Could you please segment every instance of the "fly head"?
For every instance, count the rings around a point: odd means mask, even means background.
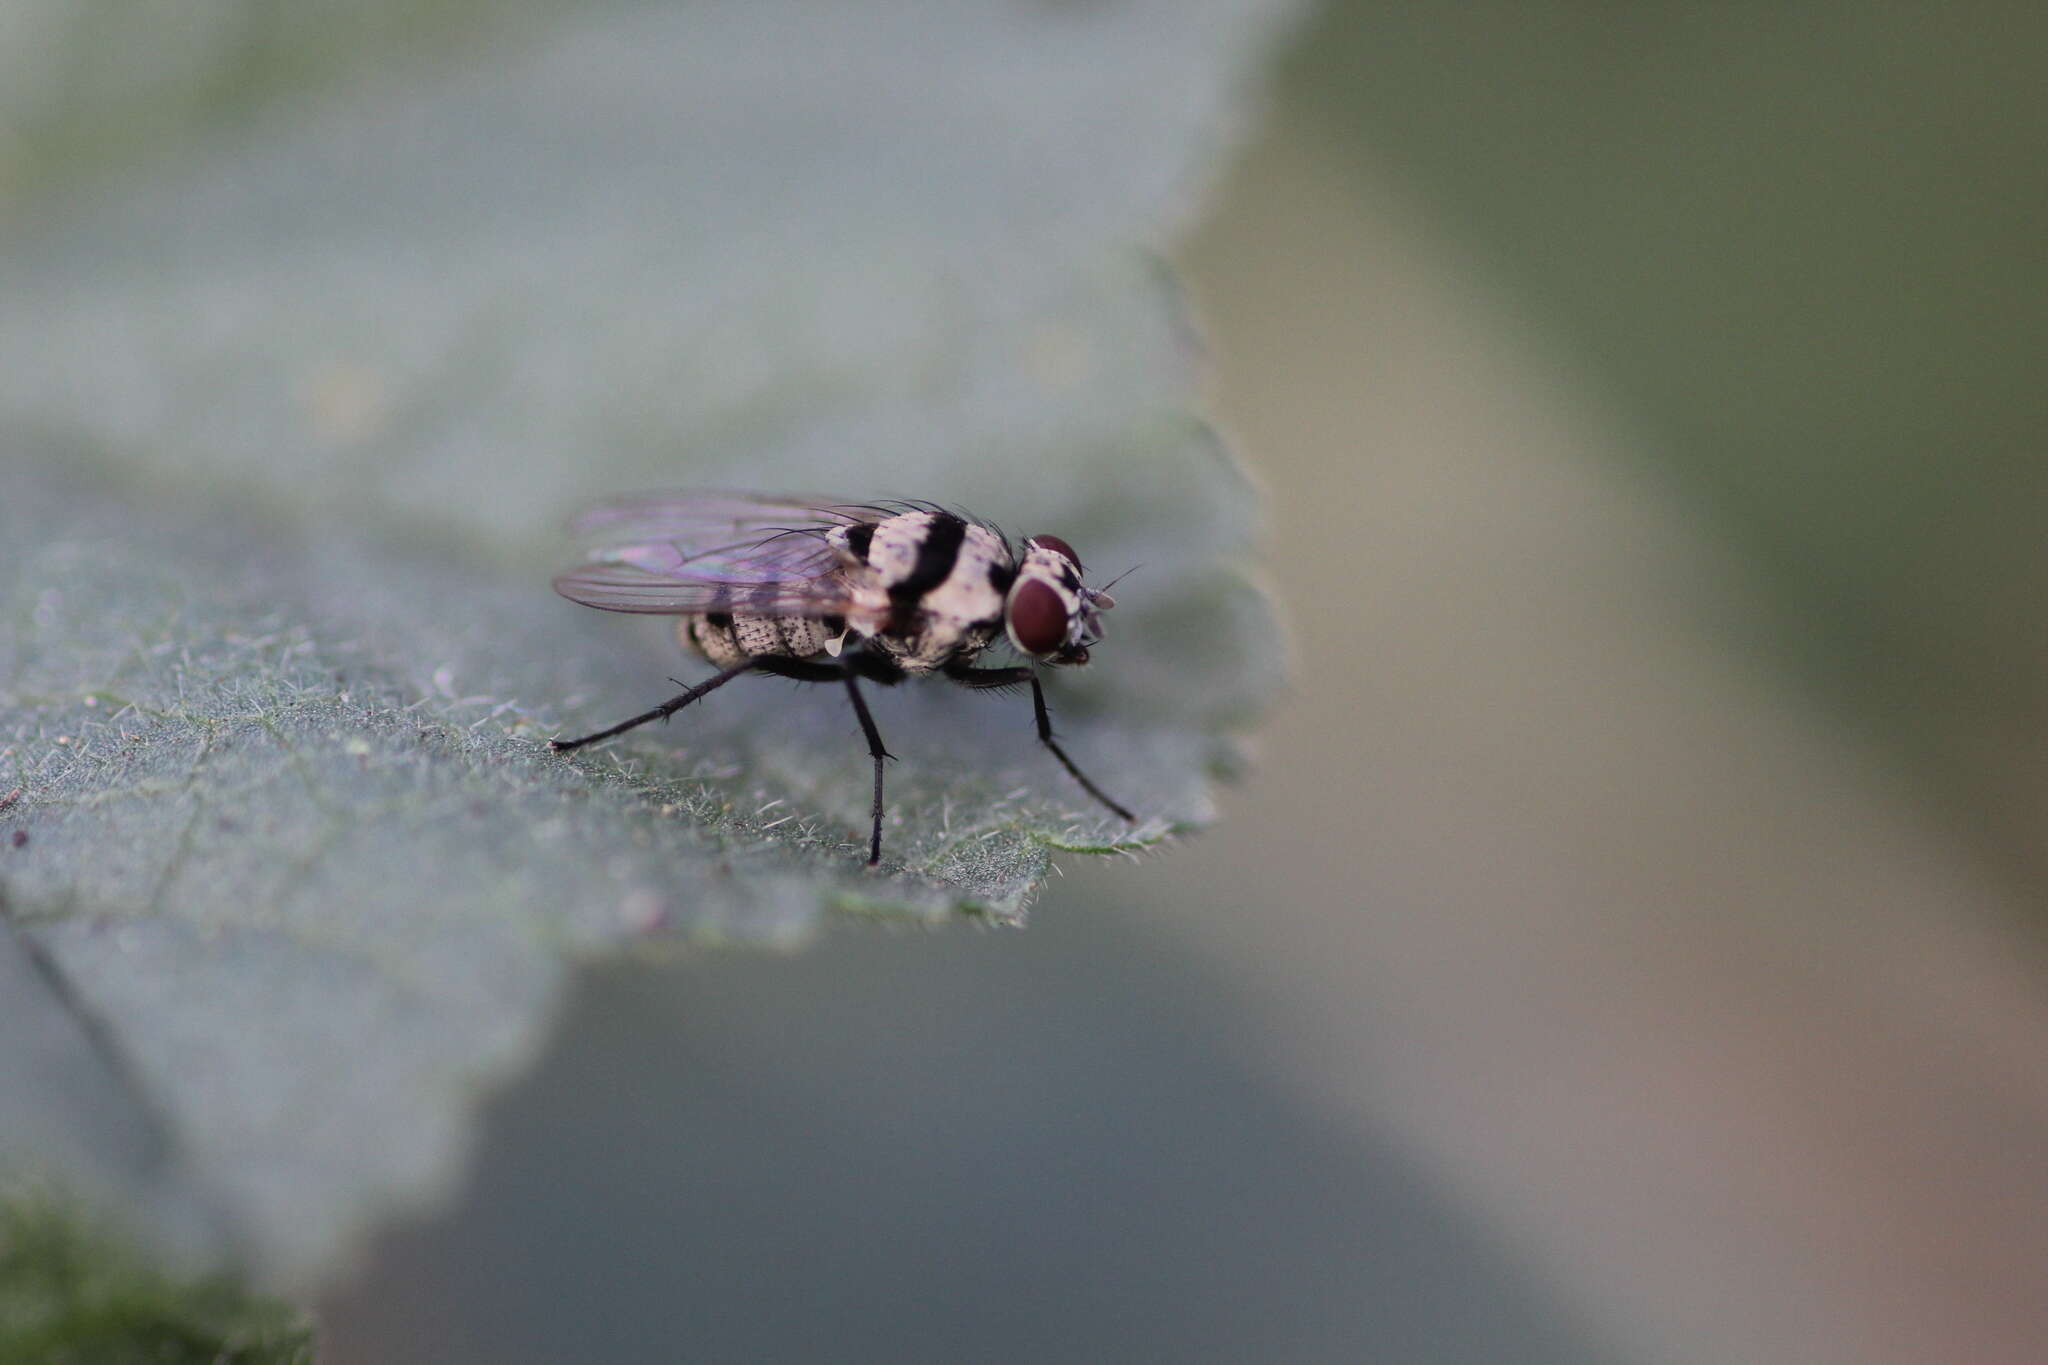
[[[1088,663],[1090,647],[1102,638],[1100,614],[1115,605],[1107,594],[1082,583],[1082,567],[1077,555],[1065,541],[1049,534],[1029,537],[1024,543],[1025,553],[1006,601],[1006,625],[1010,642],[1022,653],[1053,666],[1078,666]]]

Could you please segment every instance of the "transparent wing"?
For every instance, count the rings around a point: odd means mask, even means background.
[[[606,610],[667,615],[735,611],[759,615],[819,617],[845,614],[852,601],[842,562],[824,537],[829,530],[888,514],[886,510],[819,498],[763,497],[725,493],[661,492],[609,500],[590,507],[571,524],[584,545],[584,561],[554,578],[555,591],[576,602]]]
[[[631,495],[600,501],[584,509],[571,523],[571,531],[594,549],[647,541],[693,542],[705,546],[788,529],[848,525],[896,510],[879,505],[863,506],[836,499],[798,496],[765,496],[716,491],[667,490]]]

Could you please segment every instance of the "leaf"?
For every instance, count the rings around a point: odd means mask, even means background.
[[[190,1282],[174,1281],[136,1258],[118,1239],[95,1231],[74,1213],[42,1194],[16,1190],[0,1206],[0,1360],[27,1362],[148,1362],[179,1365],[308,1365],[315,1357],[311,1326],[286,1305],[254,1299],[232,1282],[216,1277]]]
[[[0,818],[0,885],[21,953],[47,988],[12,1000],[0,1065],[46,1034],[85,1047],[145,1153],[91,1160],[73,1174],[165,1244],[237,1260],[279,1286],[311,1284],[373,1217],[446,1188],[475,1094],[531,1056],[573,959],[634,944],[798,941],[826,909],[1017,920],[1056,850],[1135,851],[1211,819],[1209,785],[1278,676],[1270,606],[1243,573],[1256,499],[1193,411],[1191,352],[1170,283],[1146,251],[1189,210],[1277,4],[1214,0],[1200,5],[599,7],[563,17],[452,6],[432,43],[396,7],[320,24],[222,4],[175,43],[124,7],[35,10],[68,50],[153,73],[137,87],[91,77],[2,96],[16,180],[0,249],[0,532],[17,572],[0,603],[0,797],[20,789]],[[871,771],[841,699],[756,679],[592,754],[555,757],[544,739],[646,709],[691,668],[656,624],[581,611],[547,593],[559,519],[586,497],[656,485],[793,488],[956,501],[1022,530],[1055,529],[1111,574],[1135,563],[1094,669],[1057,679],[1051,697],[1070,751],[1144,818],[1132,829],[1095,808],[1035,743],[1027,702],[918,686],[874,698],[892,764],[883,871],[860,866]],[[102,1122],[90,1108],[45,1110],[39,1085],[0,1095],[0,1156],[30,1166]],[[0,73],[35,64],[0,44]]]

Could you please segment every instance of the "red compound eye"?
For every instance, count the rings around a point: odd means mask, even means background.
[[[1044,655],[1052,653],[1064,643],[1068,634],[1068,614],[1060,594],[1038,578],[1026,578],[1012,594],[1009,605],[1008,626],[1013,641],[1027,654]]]
[[[1078,556],[1069,544],[1062,539],[1051,535],[1036,535],[1027,539],[1026,545],[1049,550],[1059,553],[1074,563],[1077,569],[1084,568]]]

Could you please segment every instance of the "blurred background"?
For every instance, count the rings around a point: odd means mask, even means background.
[[[2037,1361],[2048,1338],[2048,982],[2042,942],[2048,657],[2040,624],[2048,261],[2040,81],[2048,19],[2023,6],[1806,4],[1327,6],[1296,36],[1213,212],[1179,251],[1212,350],[1214,411],[1271,492],[1271,574],[1293,630],[1295,680],[1263,732],[1263,759],[1213,832],[1138,867],[1071,858],[1022,933],[841,924],[799,954],[723,954],[592,971],[542,1069],[494,1103],[468,1191],[444,1214],[382,1237],[357,1278],[321,1307],[336,1361],[634,1359],[1664,1361]]]

